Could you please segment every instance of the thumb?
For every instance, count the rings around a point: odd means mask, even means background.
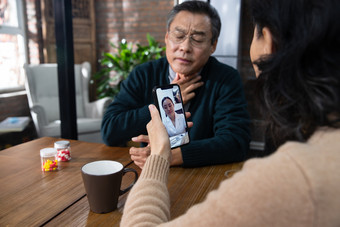
[[[181,79],[178,73],[176,73],[176,75],[172,82],[170,83],[175,84],[176,83]]]
[[[180,77],[178,73],[177,72],[174,80],[176,81],[180,80]]]
[[[132,141],[140,143],[149,143],[149,137],[146,135],[138,135],[140,136],[131,138]]]
[[[159,112],[157,108],[156,109],[155,105],[151,104],[149,105],[149,109],[152,121],[156,121],[155,122],[161,121]]]

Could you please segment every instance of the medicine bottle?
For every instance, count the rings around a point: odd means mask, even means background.
[[[58,170],[58,169],[57,150],[54,148],[45,148],[40,150],[41,161],[41,165],[42,171],[54,171]]]
[[[71,153],[70,142],[68,141],[62,140],[64,141],[58,141],[54,143],[54,147],[57,151],[57,160],[60,161],[67,161],[71,160]]]

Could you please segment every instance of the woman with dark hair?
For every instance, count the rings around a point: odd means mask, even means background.
[[[243,169],[229,180],[224,181],[216,191],[210,193],[205,201],[189,209],[186,214],[162,226],[340,226],[340,196],[340,176],[338,167],[340,162],[340,21],[340,0],[251,0],[251,7],[255,28],[250,54],[258,80],[258,88],[257,93],[271,133],[278,149],[270,157],[251,159],[244,164]],[[147,127],[150,139],[151,152],[138,181],[130,193],[123,213],[122,226],[134,226],[142,223],[151,226],[170,221],[169,198],[167,191],[167,178],[169,170],[170,148],[165,129],[154,106],[150,105],[151,120]]]
[[[176,113],[174,107],[174,103],[172,99],[167,96],[162,99],[161,104],[166,116],[163,121],[163,122],[170,137],[173,136],[183,133],[185,133],[186,129],[186,124],[184,114],[180,114]]]
[[[339,86],[340,82],[339,66],[339,27],[340,19],[339,12],[333,9],[339,6],[339,1],[277,1],[271,1],[253,0],[251,9],[255,23],[255,28],[253,42],[251,53],[256,51],[256,44],[266,39],[266,35],[270,33],[271,37],[271,51],[275,53],[265,55],[258,59],[254,55],[255,70],[258,77],[258,86],[257,93],[261,102],[264,114],[267,118],[276,147],[288,140],[296,140],[306,142],[319,126],[338,127],[340,108]],[[279,10],[281,7],[290,11]]]

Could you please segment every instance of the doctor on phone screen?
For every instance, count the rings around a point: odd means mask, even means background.
[[[186,126],[184,114],[179,114],[175,112],[174,108],[174,104],[173,100],[169,97],[165,96],[162,100],[162,107],[165,112],[166,117],[164,118],[163,123],[165,126],[169,135],[170,136],[174,136],[178,134],[184,133],[186,129]]]

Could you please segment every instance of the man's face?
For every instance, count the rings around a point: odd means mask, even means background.
[[[212,33],[211,32],[211,25],[209,17],[203,14],[194,14],[187,11],[180,11],[175,17],[170,26],[169,30],[166,34],[165,38],[167,59],[173,70],[177,73],[188,76],[198,73],[201,68],[205,65],[210,55],[215,51],[216,47],[217,41],[213,44],[211,44]]]

